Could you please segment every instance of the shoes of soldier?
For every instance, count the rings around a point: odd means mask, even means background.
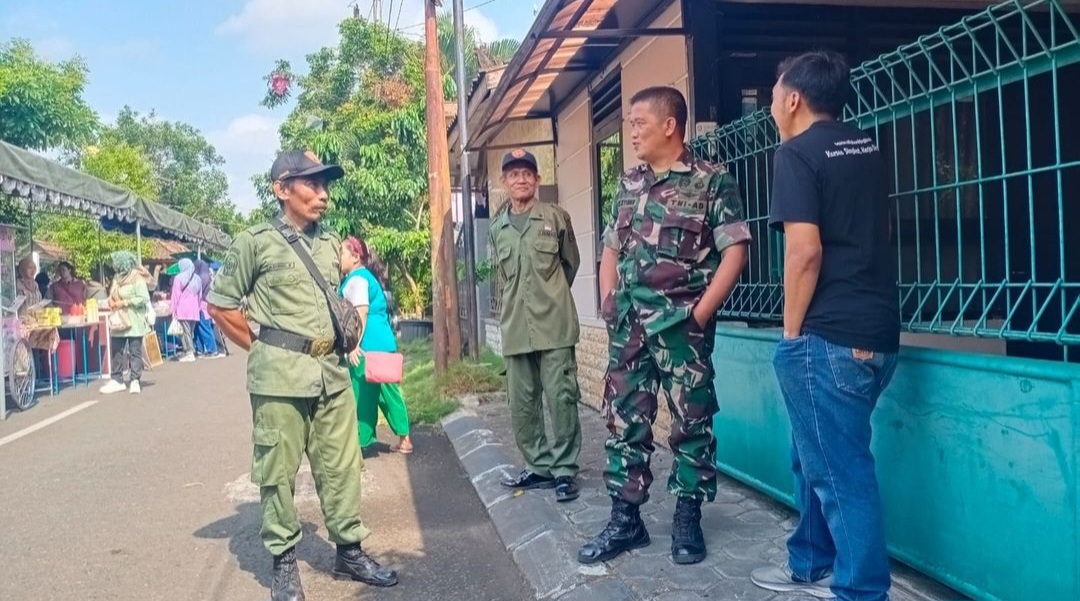
[[[124,384],[115,380],[111,380],[100,388],[98,393],[107,395],[125,391],[128,389]]]
[[[274,557],[273,578],[271,588],[271,601],[305,601],[305,596],[301,583],[295,555],[295,549],[289,549],[284,553]]]
[[[613,498],[610,522],[601,533],[581,547],[577,557],[581,564],[591,564],[610,560],[627,551],[648,546],[651,541],[644,524],[640,517],[639,508],[618,498]]]
[[[556,501],[561,503],[576,500],[579,496],[579,489],[577,485],[576,480],[573,476],[560,476],[555,479],[555,491]]]
[[[678,497],[672,525],[672,561],[677,564],[694,564],[703,561],[706,556],[706,547],[702,530],[700,526],[701,516],[701,500],[684,497]]]
[[[398,582],[398,576],[394,570],[382,566],[364,552],[359,544],[339,545],[334,569],[334,575],[340,577],[362,582],[373,586],[384,587],[395,586]]]
[[[521,490],[542,489],[548,489],[556,487],[556,480],[550,476],[542,476],[525,469],[518,476],[510,478],[506,478],[501,481],[502,486],[513,489]]]

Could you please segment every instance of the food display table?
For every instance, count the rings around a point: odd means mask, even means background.
[[[58,326],[45,326],[29,323],[21,324],[22,334],[38,357],[38,362],[45,367],[37,372],[47,377],[39,380],[36,389],[41,392],[47,390],[52,394],[58,393],[61,387],[68,384],[76,388],[80,383],[89,386],[92,381],[107,373],[109,352],[109,336],[106,315],[102,314],[96,322],[79,319],[70,319]]]

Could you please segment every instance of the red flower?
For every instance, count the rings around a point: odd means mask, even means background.
[[[289,76],[283,73],[278,72],[272,74],[270,80],[272,94],[280,97],[285,95],[288,91],[289,86],[291,82]]]

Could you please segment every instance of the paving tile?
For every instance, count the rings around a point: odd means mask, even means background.
[[[744,576],[739,578],[722,578],[716,586],[707,592],[711,598],[726,601],[770,601],[784,598],[775,593],[756,586],[749,578]]]
[[[717,515],[725,517],[732,518],[745,514],[749,510],[736,503],[723,503],[707,505],[703,509],[703,515]]]
[[[579,539],[579,544],[583,544],[589,539],[596,536],[605,529],[608,523],[608,518],[600,520],[572,525],[572,531],[576,533]]]
[[[571,551],[573,542],[565,531],[546,531],[526,542],[513,551],[513,557],[525,576],[536,592],[538,598],[556,598],[564,591],[568,591],[585,581],[585,577],[578,570],[579,564]]]
[[[752,510],[739,515],[737,519],[748,524],[761,525],[765,524],[774,525],[778,524],[785,518],[773,511],[765,510]]]
[[[693,591],[677,590],[660,594],[654,598],[657,601],[698,601],[711,599],[707,596],[706,596],[701,592]]]
[[[635,598],[641,601],[650,601],[657,598],[657,596],[670,590],[665,580],[654,578],[649,578],[629,577],[623,576],[623,580],[631,589],[635,594]],[[602,601],[600,598],[595,601]]]
[[[601,521],[607,521],[610,517],[611,512],[609,507],[589,507],[587,506],[580,510],[569,515],[568,518],[572,523],[576,524],[591,523]]]
[[[716,504],[736,504],[746,498],[745,493],[741,491],[729,489],[719,489],[713,503]]]
[[[448,416],[441,421],[443,431],[452,443],[467,433],[485,427],[485,420],[473,413],[468,411],[458,411]]]
[[[724,550],[726,554],[734,559],[741,560],[750,560],[762,562],[767,560],[769,552],[775,549],[775,544],[770,541],[759,542],[745,541],[741,541],[725,546]]]
[[[475,448],[460,458],[463,467],[471,479],[501,466],[514,465],[514,461],[503,445],[494,443],[488,443]],[[512,467],[509,471],[513,473],[515,471]]]
[[[715,585],[720,578],[719,574],[706,564],[682,565],[670,564],[671,568],[665,571],[663,578],[670,583],[673,590],[683,590],[703,592]]]
[[[730,559],[718,565],[716,569],[721,576],[730,579],[749,579],[751,572],[755,569],[772,565],[778,565],[761,560],[740,560]]]
[[[627,585],[617,578],[613,577],[607,577],[583,584],[564,595],[557,597],[557,601],[637,601],[638,598]]]
[[[491,506],[489,510],[493,522],[506,548],[512,549],[536,536],[542,532],[549,531],[555,526],[559,525],[559,517],[539,499],[526,494],[519,497],[509,497]]]
[[[507,495],[512,494],[512,491],[501,485],[502,480],[513,473],[514,466],[510,464],[504,464],[472,478],[473,485],[485,507],[489,507],[499,499]]]

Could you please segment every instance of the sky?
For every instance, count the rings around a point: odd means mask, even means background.
[[[125,104],[142,113],[153,111],[164,120],[188,122],[202,131],[225,159],[232,201],[245,213],[259,204],[249,177],[268,170],[278,146],[278,128],[290,109],[287,105],[271,111],[258,105],[267,90],[263,79],[278,58],[289,60],[297,73],[306,72],[306,56],[322,47],[337,45],[336,23],[352,15],[351,0],[189,0],[185,2],[158,0],[0,0],[0,42],[16,37],[29,39],[41,56],[54,61],[80,56],[89,64],[89,80],[84,96],[103,122],[111,123]],[[467,23],[475,28],[484,42],[506,37],[522,40],[543,0],[464,0]],[[407,36],[422,37],[423,0],[382,0],[383,20],[390,19]],[[362,15],[372,14],[372,0],[358,0]],[[444,11],[453,3],[443,0]]]

